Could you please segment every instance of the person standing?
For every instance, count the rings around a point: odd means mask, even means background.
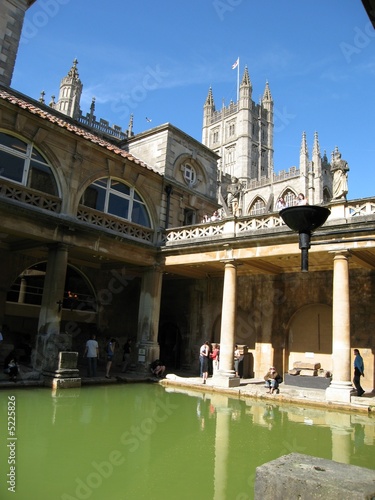
[[[96,335],[92,334],[90,339],[86,343],[85,351],[84,353],[84,357],[87,356],[88,366],[87,364],[88,372],[88,377],[96,377],[97,373],[97,361],[99,357],[99,348],[98,343],[96,340]]]
[[[123,353],[123,362],[121,371],[124,373],[126,372],[128,367],[130,363],[131,353],[132,352],[131,345],[131,339],[128,339],[126,343],[124,344]]]
[[[212,358],[213,368],[213,374],[217,373],[219,369],[219,348],[218,344],[213,344],[213,349],[210,355],[211,360]]]
[[[358,349],[354,349],[354,352],[353,350],[355,356],[354,361],[354,372],[353,383],[357,391],[357,396],[361,397],[365,392],[361,386],[360,379],[361,376],[364,376],[364,367],[363,358],[362,358]]]
[[[280,197],[277,202],[276,206],[276,210],[280,211],[287,207],[288,206],[283,197]]]
[[[107,378],[111,378],[110,375],[109,375],[113,360],[115,349],[116,340],[113,338],[111,338],[107,345],[106,350],[107,356],[106,373],[105,377]]]
[[[208,341],[207,341],[201,346],[200,351],[200,367],[201,375],[203,379],[203,384],[206,384],[206,382],[208,375],[208,361],[210,349],[210,345]]]
[[[297,205],[308,205],[308,202],[303,193],[299,193],[298,197],[297,198]]]
[[[241,356],[238,347],[237,343],[235,346],[234,357],[234,363],[235,377],[239,377],[239,365]]]

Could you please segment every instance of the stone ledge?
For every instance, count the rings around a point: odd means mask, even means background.
[[[366,468],[350,465],[297,453],[293,453],[283,456],[256,468],[255,493],[255,500],[271,499],[276,500],[294,499],[309,500],[319,499],[366,500],[375,497],[375,471]]]

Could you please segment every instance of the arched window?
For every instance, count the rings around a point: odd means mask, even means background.
[[[41,305],[42,301],[43,291],[45,284],[46,268],[47,262],[41,262],[24,270],[13,283],[7,294],[7,301],[23,304]],[[64,293],[61,306],[64,308],[85,311],[97,311],[97,304],[93,289],[91,285],[84,275],[72,266],[68,265],[66,275]]]
[[[282,196],[288,207],[289,207],[293,206],[297,204],[297,195],[292,190],[288,189],[282,194]]]
[[[81,204],[93,209],[101,211],[130,221],[146,227],[151,227],[150,218],[145,204],[134,188],[114,178],[104,178],[96,181],[87,188],[81,199]]]
[[[264,200],[263,201],[260,197],[256,198],[252,205],[251,205],[249,213],[251,215],[259,215],[265,213],[266,206]]]
[[[46,160],[37,150],[32,143],[28,143],[18,138],[0,131],[0,176],[28,187],[51,195],[58,196],[58,188],[52,171]]]

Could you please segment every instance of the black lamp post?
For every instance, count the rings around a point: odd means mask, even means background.
[[[331,213],[329,209],[321,206],[311,205],[303,205],[301,206],[288,207],[280,211],[280,216],[289,228],[299,232],[299,247],[301,250],[301,272],[308,272],[308,250],[310,247],[310,243],[311,233],[325,223],[328,217]]]

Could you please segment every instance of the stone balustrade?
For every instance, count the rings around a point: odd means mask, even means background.
[[[278,212],[274,212],[253,216],[245,216],[237,218],[231,218],[190,226],[169,229],[165,235],[165,246],[172,246],[180,244],[190,244],[198,239],[201,241],[206,241],[231,237],[241,237],[246,236],[257,231],[272,230],[286,226]],[[349,221],[355,223],[364,217],[375,216],[375,198],[367,198],[358,200],[335,202],[330,205],[325,205],[331,210],[331,214],[327,222],[328,223],[337,219],[337,222],[345,224]]]

